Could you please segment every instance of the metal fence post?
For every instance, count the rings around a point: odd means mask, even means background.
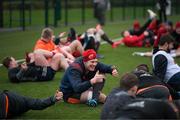
[[[81,22],[82,20],[82,25],[86,24],[85,23],[85,0],[82,0],[82,18]]]
[[[3,28],[3,0],[0,0],[0,28]]]
[[[133,18],[136,19],[136,0],[134,0],[133,11]]]
[[[9,26],[11,29],[12,25],[12,0],[9,0]]]
[[[122,12],[122,19],[125,20],[125,12],[126,4],[126,0],[123,0],[123,4],[121,5],[123,5]]]
[[[20,7],[21,5],[20,10],[20,22],[23,32],[25,29],[25,0],[21,0],[21,2]]]
[[[179,7],[178,9],[179,6],[178,1],[180,0],[175,0],[175,14],[177,15],[179,13],[178,11]]]
[[[49,23],[48,18],[48,4],[49,0],[44,0],[45,10],[45,27],[48,27],[49,25],[49,24],[48,21]]]
[[[110,19],[112,23],[114,21],[114,17],[113,10],[114,5],[113,1],[111,1],[111,5],[110,14]]]
[[[29,23],[31,26],[32,20],[32,1],[30,1],[29,6]]]
[[[146,0],[143,0],[143,18],[145,18],[146,14],[145,15],[146,11]]]
[[[61,0],[55,0],[54,3],[54,27],[57,27],[58,23],[58,20],[62,19],[61,18]]]
[[[65,26],[69,25],[68,24],[68,0],[64,0],[65,6]]]

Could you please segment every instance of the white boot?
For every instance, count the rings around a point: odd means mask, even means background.
[[[155,14],[152,10],[148,9],[147,11],[149,14],[150,19],[152,19],[156,17],[157,16],[156,13]]]

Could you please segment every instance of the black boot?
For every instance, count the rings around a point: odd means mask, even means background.
[[[113,41],[110,40],[106,34],[103,34],[101,37],[102,39],[112,45],[113,45]]]

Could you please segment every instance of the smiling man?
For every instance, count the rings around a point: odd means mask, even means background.
[[[114,76],[118,76],[118,73],[115,67],[114,66],[106,65],[102,63],[98,62],[97,55],[96,57],[96,52],[92,49],[90,49],[83,52],[83,56],[75,60],[76,61],[72,63],[65,72],[65,73],[61,81],[60,89],[63,93],[64,94],[63,98],[65,102],[72,103],[86,103],[90,106],[94,106],[93,107],[97,106],[98,102],[104,103],[106,98],[106,95],[101,92],[102,89],[104,85],[105,79],[105,73],[109,73],[113,75]]]

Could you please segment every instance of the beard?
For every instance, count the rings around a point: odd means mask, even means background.
[[[170,53],[171,49],[168,48],[166,52],[169,53]]]

